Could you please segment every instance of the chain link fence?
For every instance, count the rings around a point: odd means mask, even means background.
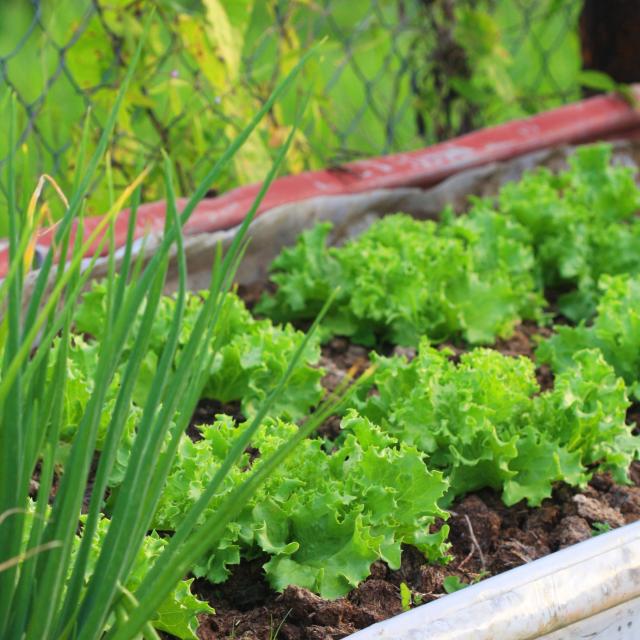
[[[161,148],[173,159],[180,193],[188,193],[238,130],[249,120],[278,82],[309,48],[316,45],[318,53],[306,66],[301,81],[271,112],[223,178],[211,187],[212,193],[263,177],[278,146],[284,139],[302,100],[308,100],[303,121],[288,157],[287,171],[337,165],[361,157],[413,149],[481,127],[550,108],[580,97],[579,76],[581,68],[578,27],[581,2],[570,0],[236,0],[16,0],[0,5],[0,107],[5,123],[11,94],[16,98],[19,138],[14,151],[0,138],[0,171],[10,151],[16,152],[26,194],[43,171],[52,174],[63,186],[72,184],[83,125],[87,117],[94,144],[153,7],[155,11],[141,59],[118,120],[110,155],[114,188],[128,184],[142,164],[158,160]],[[95,185],[88,212],[99,212],[108,201],[109,185],[102,179]],[[161,197],[162,186],[152,175],[146,186],[145,199]]]

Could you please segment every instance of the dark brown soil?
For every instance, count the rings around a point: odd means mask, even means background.
[[[551,328],[537,325],[532,322],[526,321],[516,327],[513,334],[509,339],[498,339],[493,347],[505,355],[512,356],[524,356],[534,359],[534,354],[540,339],[549,337],[552,333]],[[541,365],[536,368],[536,376],[542,391],[548,390],[553,387],[553,375],[550,369],[547,365]]]
[[[640,435],[640,403],[634,401],[627,411],[626,419],[627,423],[636,425],[633,431],[634,436]]]
[[[100,454],[97,451],[93,453],[89,474],[83,497],[81,512],[84,514],[88,513],[89,506],[94,488],[95,478],[100,458]],[[35,468],[30,480],[29,495],[33,500],[37,499],[41,484],[42,462],[39,460],[36,464]],[[49,503],[52,503],[58,491],[60,483],[62,469],[57,464],[54,468],[52,484],[49,493]],[[110,489],[106,488],[103,498],[105,502],[110,496]]]
[[[361,346],[352,344],[344,337],[335,337],[322,347],[322,352],[319,364],[326,372],[322,380],[323,385],[327,392],[333,392],[343,380],[349,370],[353,368],[357,373],[365,370],[369,364],[369,350]],[[317,430],[317,435],[332,440],[336,439],[340,432],[340,416],[330,416]]]
[[[221,414],[226,414],[230,416],[238,423],[245,421],[245,417],[242,413],[240,407],[240,402],[235,402],[223,403],[215,399],[203,398],[198,403],[186,431],[187,435],[194,441],[198,441],[204,439],[201,433],[196,427],[203,424],[211,425],[215,420],[216,415]]]
[[[540,339],[549,337],[552,333],[552,328],[541,326],[529,321],[525,321],[516,327],[512,336],[507,339],[498,339],[493,347],[505,355],[512,356],[526,356],[532,358],[534,357],[534,353]]]
[[[265,282],[257,282],[245,285],[238,285],[237,294],[241,297],[248,309],[252,310],[260,299],[264,293],[275,293],[277,286],[270,281]]]

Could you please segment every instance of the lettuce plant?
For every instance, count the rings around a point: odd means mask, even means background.
[[[59,372],[60,365],[58,361],[59,352],[62,348],[66,352],[65,365],[66,384],[62,392],[62,405],[58,435],[59,441],[56,447],[56,463],[65,466],[72,445],[95,390],[95,377],[99,361],[100,347],[99,343],[90,343],[78,335],[71,335],[65,345],[57,338],[53,342],[46,374],[47,385],[54,385]],[[127,415],[120,435],[120,439],[109,477],[109,485],[119,484],[123,479],[133,446],[137,426],[142,418],[142,406],[136,404],[131,400],[127,408]],[[101,452],[108,443],[109,429],[118,398],[118,390],[124,374],[124,367],[122,366],[114,374],[102,404],[96,433],[95,450]]]
[[[252,417],[284,374],[295,352],[304,341],[304,335],[290,326],[279,327],[266,320],[255,320],[235,293],[226,293],[217,325],[208,347],[207,373],[201,396],[225,403],[239,400],[243,416]],[[97,282],[85,293],[74,317],[75,331],[67,348],[66,368],[68,381],[64,393],[62,424],[59,436],[58,459],[63,465],[94,388],[94,382],[101,341],[106,339],[106,320],[108,308],[107,282]],[[177,302],[174,297],[163,296],[159,302],[149,334],[149,348],[142,361],[133,392],[128,414],[109,479],[109,487],[121,484],[130,457],[136,432],[171,325]],[[302,418],[322,399],[322,389],[320,383],[323,370],[313,365],[319,358],[318,341],[312,336],[306,343],[305,352],[289,376],[287,386],[271,404],[269,414],[291,420]],[[104,400],[95,445],[97,451],[103,451],[124,370],[124,363],[115,373]],[[208,296],[207,291],[196,294],[186,294],[183,322],[174,364],[176,366],[197,320],[199,310]],[[140,329],[143,315],[142,309],[132,324],[133,337]],[[55,376],[55,359],[51,360],[47,373],[47,382],[52,383]],[[123,360],[128,357],[134,340],[132,336],[123,352]],[[55,341],[53,353],[59,348],[59,341]]]
[[[286,248],[273,262],[271,279],[279,286],[274,295],[264,297],[257,309],[276,320],[310,319],[330,293],[340,286],[342,290],[325,324],[325,332],[347,336],[362,344],[373,345],[380,340],[402,345],[416,345],[422,335],[434,342],[462,338],[470,344],[489,344],[497,337],[506,337],[520,319],[541,319],[542,289],[559,294],[558,305],[561,312],[574,321],[591,316],[596,308],[598,279],[604,274],[637,273],[640,269],[640,221],[634,216],[640,208],[640,190],[636,187],[632,168],[611,165],[611,146],[602,144],[579,148],[569,159],[569,169],[556,175],[544,167],[527,173],[520,180],[503,186],[495,203],[488,199],[473,199],[468,214],[456,219],[446,210],[439,223],[420,222],[403,215],[389,216],[373,224],[368,231],[338,249],[326,247],[332,227],[328,222],[302,234],[295,247]]]
[[[486,207],[477,207],[469,216],[457,218],[447,214],[441,223],[417,221],[405,215],[388,216],[375,223],[362,235],[339,248],[325,246],[332,226],[326,222],[303,234],[294,247],[285,249],[272,265],[272,280],[279,286],[276,294],[262,298],[257,310],[277,320],[308,319],[313,317],[332,292],[340,290],[324,325],[328,333],[349,336],[355,341],[370,346],[381,340],[402,345],[416,345],[424,334],[434,341],[462,338],[471,343],[490,343],[498,336],[507,336],[522,318],[538,318],[543,301],[535,286],[533,255],[527,243],[527,233],[521,226],[497,215]]]
[[[536,357],[540,362],[549,364],[555,372],[561,372],[572,366],[574,361],[574,355],[582,349],[599,349],[606,360],[625,381],[631,394],[639,398],[640,388],[640,277],[620,276],[602,276],[599,285],[601,296],[597,308],[597,314],[591,324],[581,323],[574,327],[563,325],[556,326],[553,335],[541,343],[536,352]]]
[[[203,396],[223,402],[240,401],[243,414],[248,417],[253,416],[262,402],[285,372],[292,356],[303,340],[304,334],[288,325],[279,327],[268,320],[255,320],[240,299],[234,293],[226,293],[216,328],[208,347],[210,353],[208,374],[204,385]],[[305,416],[311,407],[316,405],[322,396],[321,380],[322,370],[315,366],[320,356],[318,340],[313,336],[308,344],[301,363],[292,372],[287,387],[272,404],[271,413],[292,420]],[[145,402],[153,375],[163,351],[176,305],[175,297],[163,296],[159,303],[149,337],[149,350],[144,359],[134,392],[134,400],[139,406]],[[84,295],[74,319],[75,331],[90,335],[99,341],[105,338],[105,316],[108,301],[105,283],[97,283]],[[197,294],[187,293],[183,322],[176,357],[177,363],[195,325],[200,308],[209,295],[205,290]],[[133,323],[133,335],[138,330],[142,319],[142,310]]]
[[[527,173],[519,181],[507,184],[501,189],[498,200],[500,214],[517,221],[529,231],[545,288],[562,292],[558,304],[563,314],[575,321],[588,317],[593,314],[597,300],[597,282],[602,274],[637,273],[640,269],[640,221],[634,216],[640,208],[640,191],[634,181],[634,170],[629,167],[611,165],[611,145],[599,144],[579,148],[569,159],[569,170],[556,175],[543,167]]]
[[[468,492],[486,487],[502,490],[504,503],[511,505],[525,498],[530,505],[537,505],[551,494],[553,483],[559,481],[578,486],[585,484],[594,468],[612,471],[617,480],[626,482],[629,464],[636,457],[638,445],[624,419],[628,403],[624,384],[598,350],[584,350],[576,354],[573,365],[557,376],[554,389],[540,393],[532,361],[523,357],[511,358],[489,349],[476,349],[462,355],[458,364],[449,360],[447,351],[438,351],[423,340],[417,357],[409,363],[404,357],[376,358],[377,369],[374,379],[376,392],[360,400],[360,412],[400,441],[415,446],[426,454],[426,463],[430,468],[442,470],[450,483],[449,500]]]
[[[288,460],[269,478],[228,528],[222,541],[205,555],[193,570],[196,575],[204,575],[213,582],[223,581],[228,575],[227,565],[239,563],[240,558],[261,551],[271,556],[265,567],[268,580],[277,591],[291,584],[308,588],[327,598],[344,596],[368,576],[372,562],[382,558],[394,569],[400,568],[401,544],[413,544],[434,562],[446,559],[446,525],[430,533],[436,518],[446,518],[446,514],[437,505],[448,487],[441,473],[427,471],[421,451],[401,442],[352,410],[342,421],[345,436],[340,446],[329,454],[319,439],[308,439],[301,443],[296,457]],[[193,443],[184,435],[154,517],[153,526],[161,530],[174,530],[220,466],[237,431],[243,429],[226,416],[220,416],[213,425],[200,427],[204,439]],[[273,420],[261,426],[252,443],[252,460],[244,453],[242,465],[231,472],[201,518],[215,511],[218,504],[246,474],[259,469],[264,460],[298,429],[295,425]]]

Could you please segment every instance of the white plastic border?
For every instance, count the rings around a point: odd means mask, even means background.
[[[349,636],[349,640],[529,640],[536,638],[550,640],[596,639],[601,640],[637,640],[640,636],[640,521],[596,537],[512,570],[372,626]]]

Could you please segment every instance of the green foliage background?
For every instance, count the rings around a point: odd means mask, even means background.
[[[218,191],[262,179],[277,148],[285,136],[303,96],[309,98],[304,124],[288,156],[287,172],[342,163],[353,158],[419,147],[475,128],[526,115],[579,98],[581,77],[577,22],[582,2],[571,0],[473,0],[424,2],[420,0],[156,0],[20,0],[0,4],[0,115],[5,116],[10,91],[17,93],[20,110],[21,197],[25,203],[40,173],[49,172],[69,191],[85,112],[91,107],[90,123],[96,140],[141,32],[143,18],[155,7],[156,16],[141,61],[119,117],[111,151],[115,188],[129,184],[139,163],[158,158],[161,147],[168,151],[175,165],[180,193],[189,194],[204,175],[205,168],[264,101],[276,83],[313,44],[319,43],[321,55],[305,67],[304,93],[290,93],[272,112],[223,176],[211,188]],[[86,212],[103,213],[109,199],[106,181],[97,179]],[[158,170],[145,183],[143,199],[150,200],[163,196]],[[0,233],[6,234],[5,186],[0,180]],[[6,137],[0,137],[0,163],[9,153]]]

